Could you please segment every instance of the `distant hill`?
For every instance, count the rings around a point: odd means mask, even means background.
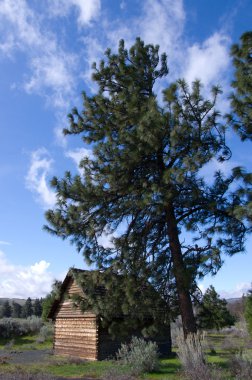
[[[15,302],[21,305],[22,307],[25,303],[26,299],[12,298],[0,298],[0,307],[4,302],[9,301],[10,305],[11,304],[14,302]]]
[[[230,304],[234,303],[239,302],[242,300],[242,297],[238,297],[240,298],[234,298],[226,299],[227,303]]]

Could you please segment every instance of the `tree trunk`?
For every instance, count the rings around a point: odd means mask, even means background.
[[[181,314],[182,319],[183,329],[185,337],[190,333],[195,333],[197,330],[196,323],[193,311],[192,303],[189,291],[190,283],[183,259],[180,242],[179,241],[179,236],[175,214],[173,206],[167,206],[167,225],[169,242],[170,248],[173,264],[173,269],[176,282],[177,289],[179,300],[179,306]]]

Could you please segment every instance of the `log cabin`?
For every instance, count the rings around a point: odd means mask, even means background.
[[[78,307],[74,306],[73,297],[78,296],[85,297],[84,291],[77,282],[74,275],[77,272],[85,272],[86,279],[91,271],[84,271],[77,269],[70,269],[63,281],[58,299],[53,302],[47,318],[54,321],[54,339],[53,344],[54,354],[64,356],[77,357],[83,359],[95,361],[107,359],[115,356],[122,343],[129,341],[132,335],[142,336],[136,331],[125,339],[120,337],[115,338],[111,336],[106,328],[102,327],[100,317],[91,310],[83,311]],[[161,356],[168,356],[171,351],[170,326],[162,329],[162,333],[150,339],[157,343]]]

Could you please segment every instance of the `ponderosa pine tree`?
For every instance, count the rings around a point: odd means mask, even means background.
[[[229,119],[233,124],[234,128],[239,134],[242,140],[248,139],[252,140],[252,31],[243,34],[240,38],[240,44],[236,44],[232,46],[231,55],[233,58],[233,62],[235,69],[235,78],[232,84],[234,91],[231,97],[231,103],[233,114],[229,115]]]
[[[95,263],[98,269],[112,268],[116,271],[133,273],[139,277],[147,278],[154,284],[165,282],[169,272],[175,280],[179,306],[185,335],[197,331],[190,292],[193,281],[199,276],[216,272],[222,265],[221,253],[231,255],[243,250],[245,235],[248,230],[243,209],[247,202],[247,189],[251,183],[251,177],[239,168],[233,169],[232,174],[226,177],[220,172],[216,172],[211,184],[205,182],[201,169],[214,158],[222,161],[230,158],[230,152],[225,143],[225,128],[220,124],[219,114],[214,107],[219,90],[216,86],[212,90],[212,100],[205,100],[202,95],[200,82],[195,81],[190,89],[182,79],[164,90],[163,106],[161,106],[154,91],[155,82],[168,74],[166,56],[162,55],[160,60],[158,46],[146,45],[138,38],[129,51],[124,46],[124,42],[120,41],[118,53],[114,54],[107,50],[105,59],[97,68],[95,64],[93,78],[100,88],[97,94],[90,97],[83,93],[83,111],[73,110],[69,116],[70,126],[64,134],[80,135],[90,149],[90,155],[81,161],[82,175],[73,176],[68,171],[63,179],[54,178],[51,183],[57,194],[57,204],[54,210],[48,210],[46,216],[48,223],[46,230],[64,239],[69,237],[89,263]],[[112,246],[104,246],[99,238],[105,234],[113,234]],[[188,236],[185,231],[190,231],[189,241]]]

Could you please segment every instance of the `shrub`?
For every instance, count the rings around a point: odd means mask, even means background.
[[[13,337],[22,335],[22,330],[20,324],[18,321],[11,318],[4,318],[0,320],[0,336],[6,339],[8,339],[13,338]]]
[[[54,332],[53,325],[51,324],[47,324],[45,325],[44,325],[40,328],[39,335],[37,339],[37,343],[42,343],[49,339],[53,336],[53,330]]]
[[[238,348],[237,343],[235,339],[231,337],[225,337],[222,344],[222,349],[234,354],[238,352],[239,350],[239,346]]]
[[[238,355],[236,355],[231,359],[230,366],[231,373],[234,377],[235,375],[235,380],[245,380],[252,379],[252,359],[246,352]]]
[[[251,337],[252,337],[252,289],[250,289],[246,297],[245,302],[245,317],[247,325],[248,331]]]
[[[30,334],[28,333],[34,334],[39,332],[43,324],[42,319],[36,316],[32,316],[25,319],[21,321],[23,322],[21,322],[24,333],[25,334]]]
[[[204,339],[204,334],[200,333],[194,334],[189,334],[185,340],[183,333],[181,332],[177,339],[178,351],[178,356],[181,362],[184,372],[185,379],[190,380],[217,380],[222,379],[221,373],[217,369],[206,364],[203,348],[205,344]]]
[[[0,336],[6,339],[9,339],[18,336],[22,336],[28,334],[33,334],[39,332],[39,331],[42,326],[42,322],[41,318],[40,318],[33,316],[26,319],[20,319],[8,318],[0,319]]]
[[[150,372],[158,369],[159,364],[158,357],[158,348],[156,343],[150,341],[148,342],[141,338],[133,337],[129,344],[123,344],[117,354],[117,359],[121,361],[124,364],[130,365],[132,374],[140,374],[146,372]]]

